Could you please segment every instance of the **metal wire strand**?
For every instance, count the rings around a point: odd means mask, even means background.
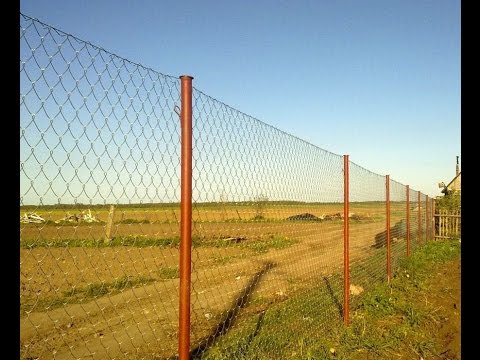
[[[180,80],[137,64],[25,15],[20,14],[20,351],[22,359],[112,359],[173,358],[178,356],[180,207]],[[264,333],[273,334],[286,345],[298,328],[323,332],[344,316],[344,158],[284,132],[215,99],[193,87],[192,232],[190,354],[192,358],[220,352],[226,358],[254,358],[262,346],[268,347]],[[386,233],[391,234],[391,263],[394,271],[406,254],[407,188],[393,179],[389,184],[391,229],[386,229],[386,178],[349,161],[350,307],[354,307],[369,288],[386,280]],[[426,241],[426,225],[432,215],[426,212],[426,196],[410,189],[409,201],[411,252]],[[283,322],[284,308],[295,314],[296,322]],[[270,358],[280,356],[271,348]]]

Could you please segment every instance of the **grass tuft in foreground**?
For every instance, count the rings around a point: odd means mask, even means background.
[[[351,325],[345,328],[341,317],[342,277],[337,274],[327,279],[329,291],[320,281],[318,287],[274,305],[255,315],[238,319],[237,324],[202,355],[202,359],[379,359],[460,358],[460,241],[431,241],[419,249],[409,258],[399,260],[399,265],[390,284],[383,282],[365,292],[351,309]]]

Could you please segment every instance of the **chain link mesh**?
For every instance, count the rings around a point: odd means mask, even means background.
[[[22,358],[138,358],[146,354],[175,353],[178,322],[179,162],[179,119],[173,108],[179,103],[179,87],[178,80],[133,63],[26,16],[20,15],[20,276],[20,350]]]
[[[421,240],[418,235],[418,231],[419,227],[418,224],[419,214],[418,210],[419,206],[418,199],[418,191],[410,189],[409,196],[410,194],[410,232],[411,246],[411,250],[414,251],[421,245]]]
[[[21,359],[140,358],[173,358],[178,355],[180,175],[180,121],[175,109],[180,100],[179,80],[131,62],[22,14],[20,16],[20,348]],[[323,330],[343,319],[343,235],[344,219],[343,158],[279,130],[218,101],[194,88],[193,93],[193,207],[191,322],[191,357],[253,358],[261,348],[268,348],[270,358],[276,358],[279,344],[289,345],[300,329],[305,332]],[[351,302],[354,306],[365,290],[386,279],[386,178],[350,162],[350,240]],[[406,186],[391,180],[392,265],[405,255]],[[426,232],[424,202],[418,205],[418,192],[410,190],[412,252],[421,242],[418,236],[418,206],[422,206],[422,233]],[[296,321],[284,322],[286,308]],[[267,340],[276,335],[275,348]]]
[[[350,161],[350,202],[349,206],[350,212],[357,215],[350,223],[350,284],[360,292],[366,291],[377,283],[386,281],[387,272],[386,231],[386,177],[374,173]],[[351,304],[355,305],[359,297],[351,296]]]
[[[206,348],[215,344],[220,336],[236,327],[240,332],[262,317],[266,310],[276,304],[290,300],[289,304],[293,303],[296,295],[307,292],[314,286],[339,288],[329,283],[329,276],[342,268],[343,252],[343,158],[298,139],[234,109],[194,89],[193,98],[194,169],[193,174],[194,226],[193,236],[197,243],[193,250],[192,295],[192,353],[200,355]],[[312,321],[302,321],[307,325],[316,326],[339,316],[333,299],[325,303],[318,302],[317,306],[323,310],[321,319],[311,314],[318,309],[302,309],[302,316]],[[237,348],[241,349],[246,338],[238,338]],[[335,290],[334,299],[341,301],[341,294]],[[213,348],[225,352],[221,343]],[[242,354],[229,354],[233,358]]]
[[[394,274],[397,267],[398,267],[400,259],[404,258],[407,253],[407,216],[406,201],[407,199],[406,186],[394,180],[390,180],[390,212],[391,226],[390,230],[391,236],[391,258],[392,274]]]
[[[430,205],[430,204],[427,205],[428,198],[426,194],[421,194],[421,199],[422,225],[422,241],[425,242],[427,241],[427,221],[428,221],[427,217]]]

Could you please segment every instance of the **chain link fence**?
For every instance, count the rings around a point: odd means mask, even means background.
[[[235,333],[234,327],[244,329],[250,318],[261,319],[268,308],[322,284],[329,285],[328,276],[342,268],[343,250],[343,158],[296,138],[236,110],[194,89],[193,94],[193,136],[194,140],[193,157],[193,214],[194,225],[193,238],[202,244],[193,248],[192,295],[192,354],[199,355],[227,332]],[[322,322],[339,315],[325,303],[319,305],[324,309]],[[239,349],[246,338],[237,338]],[[305,317],[311,316],[306,308]],[[229,357],[242,355],[234,353]]]
[[[20,352],[21,359],[115,359],[162,359],[178,357],[180,257],[180,81],[129,61],[22,14],[20,16]],[[267,334],[277,334],[276,344],[288,345],[298,329],[285,329],[285,308],[294,313],[295,326],[310,331],[324,330],[344,317],[344,259],[345,191],[349,190],[350,266],[350,305],[354,307],[363,292],[387,278],[387,237],[391,238],[391,257],[393,269],[407,253],[407,221],[410,229],[410,244],[412,251],[427,239],[426,225],[432,215],[425,208],[427,197],[391,179],[390,184],[390,230],[386,226],[386,178],[349,161],[349,189],[344,189],[344,158],[276,129],[193,88],[192,256],[190,353],[192,358],[243,358],[262,346],[268,348]],[[268,354],[275,358],[275,347]]]
[[[179,119],[174,109],[179,103],[179,85],[177,80],[133,63],[26,16],[20,15],[20,24],[20,319],[21,335],[20,352],[22,358],[137,358],[143,354],[175,353],[178,328],[179,188]]]

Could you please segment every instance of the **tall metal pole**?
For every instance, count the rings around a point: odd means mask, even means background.
[[[178,351],[180,360],[189,360],[190,338],[190,300],[191,278],[191,239],[192,217],[192,81],[193,77],[186,75],[180,76],[181,82],[181,190],[181,213],[180,234],[181,238],[180,245],[180,285],[179,314],[179,334]]]
[[[420,243],[421,243],[422,238],[422,234],[421,215],[421,194],[419,190],[418,192],[418,237],[417,242]]]
[[[410,189],[408,184],[406,187],[406,232],[407,252],[407,256],[410,256],[410,250],[411,252],[410,245],[410,200],[409,202],[410,194]]]
[[[390,282],[391,278],[391,240],[390,235],[391,237],[390,230],[390,176],[386,174],[386,225],[387,247],[387,281]]]
[[[349,260],[349,155],[344,155],[344,308],[344,324],[347,325],[349,324]]]

